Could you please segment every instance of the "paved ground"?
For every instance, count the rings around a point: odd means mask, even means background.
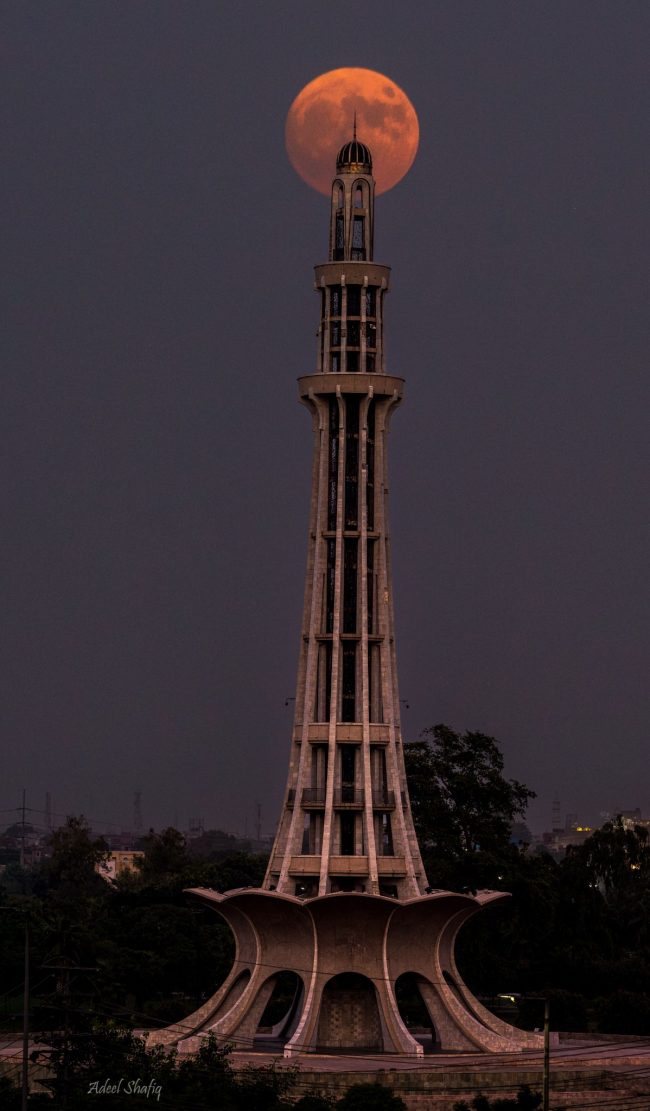
[[[478,1091],[491,1096],[514,1094],[519,1085],[526,1082],[536,1089],[541,1088],[542,1054],[537,1051],[526,1051],[518,1054],[438,1053],[419,1058],[354,1054],[315,1055],[286,1059],[276,1052],[233,1052],[233,1063],[238,1067],[272,1065],[281,1069],[297,1069],[296,1094],[316,1090],[329,1090],[339,1095],[355,1082],[381,1080],[401,1095],[410,1111],[452,1111],[455,1101],[469,1099]],[[551,1111],[568,1108],[572,1111],[650,1111],[650,1038],[581,1038],[570,1036],[551,1049]],[[20,1063],[21,1037],[17,1034],[0,1038],[0,1072],[15,1072]],[[33,1043],[29,1050],[39,1048]]]
[[[393,1055],[306,1055],[300,1058],[284,1059],[280,1053],[260,1052],[233,1052],[233,1060],[238,1064],[269,1064],[273,1062],[280,1067],[298,1067],[312,1071],[373,1071],[402,1070],[431,1072],[438,1071],[477,1069],[481,1071],[526,1070],[542,1066],[542,1054],[536,1049],[515,1054],[449,1053],[436,1053],[417,1058]],[[569,1041],[563,1039],[558,1047],[551,1048],[551,1067],[568,1068],[575,1066],[624,1069],[635,1068],[646,1065],[650,1075],[650,1039],[633,1038],[599,1039],[573,1039]]]
[[[402,1097],[410,1111],[451,1111],[458,1100],[470,1101],[479,1092],[492,1097],[513,1096],[522,1084],[529,1084],[533,1090],[541,1090],[543,1058],[537,1050],[516,1054],[490,1055],[466,1053],[428,1055],[422,1058],[352,1055],[312,1055],[290,1060],[268,1053],[233,1053],[235,1064],[274,1065],[280,1068],[299,1067],[296,1094],[326,1089],[339,1096],[353,1083],[381,1080]],[[650,1111],[650,1039],[570,1039],[551,1049],[550,1066],[550,1111]]]

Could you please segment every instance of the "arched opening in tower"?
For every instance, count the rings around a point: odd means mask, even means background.
[[[281,1049],[291,1037],[295,1030],[301,1013],[304,997],[304,987],[302,979],[293,971],[282,971],[272,977],[273,989],[260,1019],[254,1039],[254,1049],[259,1050],[268,1049],[272,1051]]]
[[[439,1042],[434,1025],[420,990],[421,977],[414,973],[407,972],[399,976],[395,984],[395,996],[400,1016],[412,1037],[422,1045],[425,1053],[433,1053],[439,1046]]]
[[[375,986],[367,977],[356,973],[343,973],[331,978],[324,987],[320,1009],[317,1038],[317,1049],[342,1052],[348,1050],[372,1052],[383,1052],[383,1041],[380,1017]]]

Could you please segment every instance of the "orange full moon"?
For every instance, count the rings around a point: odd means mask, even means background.
[[[291,164],[304,181],[323,194],[329,195],[335,168],[336,155],[343,144],[352,138],[354,115],[356,111],[358,139],[369,147],[373,160],[373,171],[377,194],[389,190],[405,176],[414,161],[419,141],[419,126],[415,109],[403,90],[389,78],[377,72],[362,68],[339,68],[318,76],[303,88],[293,102],[288,112],[285,129],[286,148]]]

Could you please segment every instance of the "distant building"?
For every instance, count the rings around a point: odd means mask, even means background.
[[[645,818],[641,816],[641,810],[637,808],[633,810],[623,811],[618,815],[621,819],[622,824],[625,829],[632,830],[636,828],[644,829],[650,833],[650,818]]]
[[[567,848],[581,845],[595,832],[595,828],[588,825],[573,825],[569,829],[544,832],[542,840],[545,850],[554,856],[561,857],[565,855]]]
[[[113,882],[121,875],[127,872],[138,872],[137,860],[144,858],[144,852],[140,851],[125,851],[115,850],[110,852],[106,860],[96,865],[96,871],[105,879],[109,882]]]

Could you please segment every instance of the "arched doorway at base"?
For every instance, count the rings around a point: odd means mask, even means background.
[[[328,981],[323,990],[320,1008],[317,1036],[317,1049],[342,1052],[348,1050],[377,1053],[383,1051],[383,1041],[376,989],[368,978],[358,973],[341,973]]]
[[[284,1046],[294,1032],[300,1017],[304,996],[304,988],[302,980],[294,971],[281,971],[273,977],[273,989],[261,1017],[255,1036],[254,1043],[255,1049],[268,1049],[274,1051]]]

